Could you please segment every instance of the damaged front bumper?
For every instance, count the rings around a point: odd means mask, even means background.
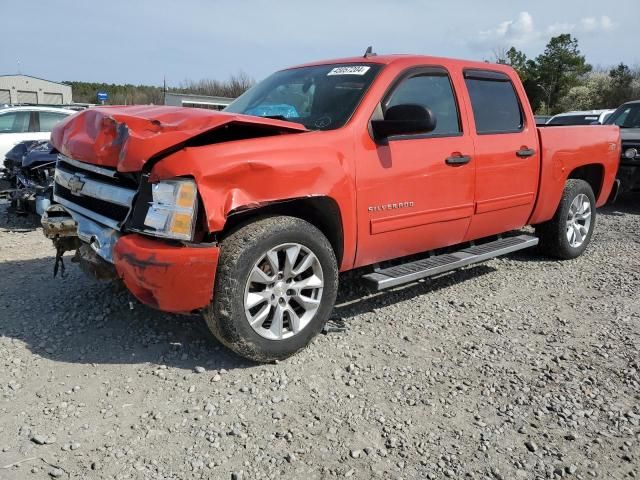
[[[89,218],[63,206],[58,204],[54,204],[47,209],[44,213],[41,220],[45,236],[53,240],[66,238],[71,239],[76,238],[81,242],[87,243],[97,255],[109,263],[113,263],[113,249],[121,234],[117,231],[109,227],[104,226]]]
[[[131,292],[143,303],[164,311],[179,313],[187,313],[204,308],[209,304],[213,296],[215,277],[220,250],[217,245],[196,245],[190,246],[169,244],[162,241],[153,240],[137,234],[121,236],[114,249],[114,261],[117,272]]]
[[[214,244],[195,245],[171,244],[165,241],[152,239],[136,234],[124,234],[57,204],[47,208],[42,218],[44,235],[53,240],[60,260],[65,251],[76,251],[73,262],[78,262],[84,271],[100,279],[122,279],[127,287],[138,300],[150,306],[167,312],[188,313],[205,307],[211,302],[220,248]]]
[[[56,250],[56,258],[54,268],[54,278],[57,274],[59,269],[64,277],[65,269],[63,254],[68,251],[76,251],[72,261],[79,264],[82,270],[98,279],[105,280],[112,280],[117,278],[117,274],[113,264],[112,251],[120,235],[119,232],[103,226],[90,219],[59,204],[53,204],[46,209],[41,218],[44,235],[52,240]]]

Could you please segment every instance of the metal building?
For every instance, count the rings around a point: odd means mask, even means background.
[[[26,75],[0,75],[0,105],[9,104],[61,105],[67,105],[72,103],[72,90],[71,86],[38,78]]]
[[[199,95],[191,94],[173,93],[165,92],[165,105],[173,106],[192,107],[218,110],[222,110],[234,100],[233,98]]]

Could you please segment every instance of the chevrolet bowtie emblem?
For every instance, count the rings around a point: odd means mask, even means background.
[[[68,181],[67,186],[70,191],[74,195],[79,195],[83,188],[85,184],[83,176],[77,175],[73,175]]]

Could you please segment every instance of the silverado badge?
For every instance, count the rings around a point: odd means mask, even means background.
[[[414,206],[414,201],[403,201],[405,202],[390,203],[381,205],[369,206],[368,209],[369,212],[379,212],[396,209],[410,208]]]

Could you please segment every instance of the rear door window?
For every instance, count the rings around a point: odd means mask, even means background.
[[[465,82],[471,99],[477,134],[513,133],[523,131],[523,113],[515,89],[508,76],[499,72],[472,71],[465,71]]]
[[[42,111],[38,112],[39,116],[39,132],[51,132],[54,126],[66,117],[67,115],[63,113],[53,112],[49,112]]]

